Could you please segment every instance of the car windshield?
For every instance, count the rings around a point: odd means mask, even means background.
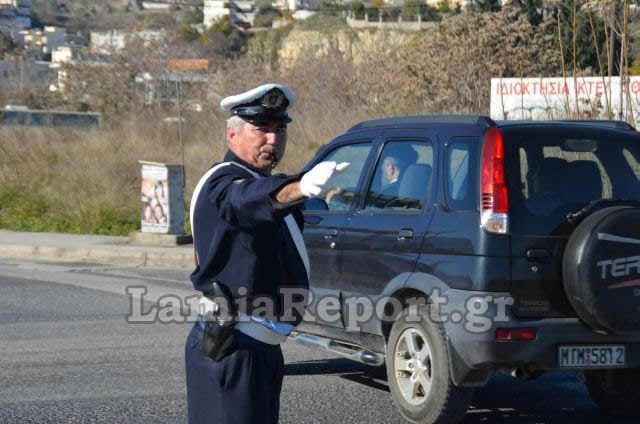
[[[567,214],[580,209],[593,201],[604,199],[640,200],[640,137],[635,133],[630,133],[584,130],[548,130],[505,132],[505,149],[510,207],[516,229],[524,230],[526,223],[536,224],[536,229],[547,228],[551,233],[566,220]]]

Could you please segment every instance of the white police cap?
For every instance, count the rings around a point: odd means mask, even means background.
[[[287,110],[295,104],[296,100],[295,94],[288,87],[278,84],[266,84],[246,92],[224,98],[220,104],[222,109],[229,112],[233,116],[238,116],[247,121],[256,123],[273,122],[291,122],[291,118],[287,114]]]

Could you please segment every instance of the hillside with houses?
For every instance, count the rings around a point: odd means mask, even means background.
[[[228,66],[229,61],[250,60],[269,71],[291,67],[299,60],[319,60],[326,55],[337,54],[357,67],[372,60],[372,56],[383,57],[399,54],[419,55],[421,48],[417,41],[459,15],[473,16],[478,13],[499,13],[512,23],[522,15],[535,29],[545,20],[549,26],[564,24],[558,33],[553,27],[546,36],[555,49],[559,41],[568,44],[562,50],[565,70],[570,64],[570,7],[577,7],[574,1],[520,0],[373,0],[361,1],[339,0],[328,2],[324,0],[258,0],[144,1],[120,0],[115,2],[35,0],[0,0],[0,107],[7,105],[44,109],[64,109],[112,113],[118,94],[147,105],[176,104],[176,90],[182,90],[196,109],[211,101],[211,82],[213,75]],[[603,38],[612,39],[611,33],[597,36],[600,49],[581,44],[591,42],[586,13],[593,2],[593,14],[598,14],[598,2],[582,0],[580,27],[582,31],[579,55],[580,72],[602,73],[602,58],[594,56],[609,51]],[[121,76],[109,87],[91,77],[102,72]],[[627,43],[627,66],[632,69],[635,50],[632,37]],[[636,20],[634,7],[628,18],[632,27]],[[561,39],[553,40],[560,33]]]

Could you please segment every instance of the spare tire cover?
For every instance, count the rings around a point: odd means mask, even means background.
[[[563,279],[567,295],[578,316],[595,329],[609,333],[623,335],[640,334],[640,208],[619,206],[598,210],[583,220],[570,237],[565,250],[563,260]]]

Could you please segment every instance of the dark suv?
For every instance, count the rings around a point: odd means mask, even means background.
[[[531,379],[551,369],[584,370],[589,392],[604,412],[631,416],[640,414],[640,236],[640,135],[627,123],[611,121],[494,121],[484,116],[416,116],[362,122],[322,148],[307,167],[322,161],[351,162],[351,166],[336,179],[336,185],[320,198],[306,200],[304,236],[311,260],[311,302],[295,339],[371,365],[386,365],[389,387],[398,409],[408,421],[423,423],[453,423],[463,416],[474,389],[483,386],[496,370]]]

